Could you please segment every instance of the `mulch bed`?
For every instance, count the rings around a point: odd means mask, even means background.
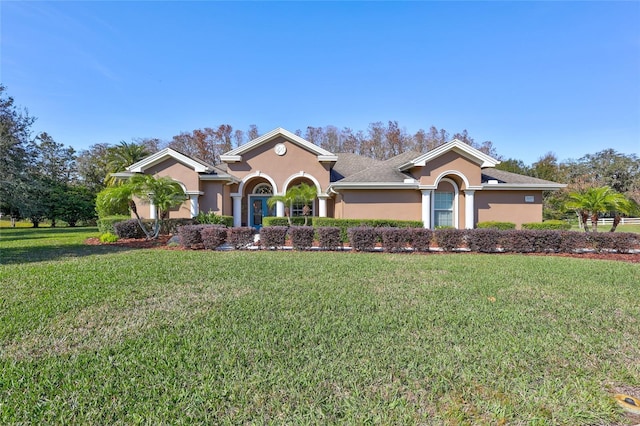
[[[134,239],[121,239],[114,243],[101,243],[98,238],[89,238],[85,240],[85,244],[90,245],[110,245],[140,249],[147,249],[188,250],[181,246],[168,246],[167,243],[170,237],[166,235],[162,235],[156,240]],[[545,256],[568,257],[587,259],[604,260],[610,260],[621,261],[631,263],[640,263],[640,253],[629,254],[604,252],[605,253],[532,253],[524,255],[537,256]],[[480,254],[474,253],[463,252],[459,255]],[[441,254],[431,252],[430,254]]]

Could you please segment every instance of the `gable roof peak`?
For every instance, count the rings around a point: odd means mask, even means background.
[[[490,167],[494,167],[501,162],[466,143],[458,139],[454,139],[429,151],[400,166],[400,170],[406,170],[418,166],[425,166],[428,162],[445,154],[451,151],[454,151],[466,158],[480,165],[481,168]]]
[[[336,155],[322,148],[283,128],[279,127],[254,139],[232,150],[227,152],[220,157],[223,162],[237,162],[242,160],[242,155],[280,136],[301,147],[317,155],[318,161],[325,162],[334,162],[338,160]]]
[[[126,168],[126,172],[139,173],[144,173],[145,170],[169,158],[173,158],[177,161],[190,167],[196,172],[201,173],[209,172],[213,167],[213,166],[201,160],[198,160],[167,147],[155,153],[150,155]]]

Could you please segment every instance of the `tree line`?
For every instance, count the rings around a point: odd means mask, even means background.
[[[111,175],[157,151],[167,147],[215,165],[220,162],[220,155],[261,135],[255,124],[243,131],[226,124],[179,133],[170,140],[155,138],[142,138],[114,143],[97,143],[78,153],[71,147],[66,147],[44,131],[32,138],[31,127],[36,119],[16,105],[13,98],[7,95],[5,86],[0,85],[0,213],[13,218],[29,218],[35,226],[46,218],[55,226],[57,220],[62,220],[72,226],[81,221],[90,221],[96,218],[95,207],[96,194],[108,186],[116,184]],[[504,159],[490,141],[477,142],[466,129],[455,133],[433,126],[410,133],[396,121],[381,122],[371,122],[365,131],[328,125],[323,127],[308,126],[305,130],[294,131],[297,135],[329,151],[337,153],[346,152],[383,160],[408,151],[427,152],[455,138],[501,161],[499,169],[562,183],[569,184],[567,190],[545,194],[544,218],[565,218],[567,214],[565,206],[569,193],[595,187],[607,186],[640,204],[640,161],[636,154],[625,154],[609,149],[575,159],[559,161],[554,153],[548,153],[529,166],[519,159]]]

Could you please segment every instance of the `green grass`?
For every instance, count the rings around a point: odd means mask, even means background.
[[[456,254],[405,255],[336,253],[167,251],[163,250],[118,251],[111,247],[79,247],[91,230],[69,234],[65,228],[37,238],[43,230],[0,234],[3,264],[0,268],[0,423],[109,424],[113,423],[224,424],[509,424],[632,424],[614,404],[611,395],[620,389],[640,393],[640,306],[638,302],[640,271],[638,264],[555,257]]]

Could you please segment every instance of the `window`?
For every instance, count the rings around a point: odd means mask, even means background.
[[[304,209],[305,205],[307,205],[309,209],[308,213],[309,217],[314,215],[313,209],[314,211],[314,205],[315,203],[313,201],[308,203],[300,202],[293,203],[291,214],[292,217],[300,216],[304,216]]]
[[[253,192],[254,194],[258,194],[271,195],[273,191],[270,185],[265,183],[261,183],[263,184],[259,184],[254,188]]]
[[[434,227],[454,227],[453,217],[454,197],[454,192],[435,192],[434,199]]]

